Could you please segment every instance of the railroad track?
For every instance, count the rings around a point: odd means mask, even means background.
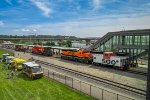
[[[55,67],[54,68],[62,70],[68,72],[72,73],[76,75],[82,76],[86,78],[93,79],[91,80],[99,82],[115,87],[117,87],[117,88],[125,90],[139,95],[146,96],[146,91],[138,88],[123,84],[116,82],[106,79],[91,75],[92,74],[89,74],[75,70],[71,69],[65,67],[52,64],[44,61],[33,59],[31,60],[33,61],[34,61],[40,64],[47,65],[51,67]],[[30,60],[32,59],[28,59]]]
[[[145,72],[134,70],[128,70],[127,72],[140,75],[147,76],[147,73]]]
[[[147,76],[147,73],[142,71],[137,71],[137,70],[127,70],[125,72],[132,73],[132,74],[138,74],[139,75]],[[117,70],[118,69],[110,68],[110,67],[107,67],[108,69],[111,69],[111,70]],[[98,65],[94,65],[95,67],[104,67],[104,66],[98,66]],[[89,65],[89,64],[86,63],[83,63]],[[118,71],[122,71],[122,70],[118,70]],[[80,61],[79,63],[81,63]],[[71,61],[71,60],[68,60]],[[106,67],[105,67],[106,68]]]

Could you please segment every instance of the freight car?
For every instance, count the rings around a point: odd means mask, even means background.
[[[81,62],[92,63],[92,55],[89,51],[82,49],[76,50],[78,49],[62,49],[61,58],[66,59],[68,59]]]
[[[33,46],[32,49],[32,53],[39,54],[47,56],[52,56],[52,54],[51,47],[47,46]]]

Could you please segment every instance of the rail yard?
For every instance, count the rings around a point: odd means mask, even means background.
[[[109,33],[104,36],[93,45],[88,48],[77,48],[61,47],[57,47],[37,45],[16,44],[8,43],[2,43],[1,49],[8,50],[14,53],[14,57],[7,54],[3,54],[2,62],[10,63],[14,68],[18,70],[22,70],[22,73],[25,73],[28,77],[32,79],[37,78],[41,78],[43,75],[49,78],[49,77],[60,82],[70,86],[71,87],[87,94],[97,99],[99,99],[114,100],[145,100],[146,96],[147,80],[147,72],[146,68],[149,66],[143,66],[146,61],[147,51],[148,51],[147,44],[148,40],[147,35],[150,30],[149,29],[145,30],[139,30],[139,32],[145,32],[145,36],[143,36],[139,33],[134,33],[135,36],[137,35],[141,38],[147,39],[144,46],[142,40],[138,41],[138,40],[134,40],[134,46],[136,41],[138,44],[142,44],[135,47],[127,47],[128,43],[122,43],[131,37],[135,39],[135,37],[130,35],[124,36],[124,32],[120,33],[116,32],[108,41],[113,42],[109,44],[100,44],[105,41],[104,37],[107,38]],[[118,47],[116,50],[105,50],[104,46],[106,46],[112,45],[115,38],[120,38],[122,42],[121,45],[118,41]],[[115,36],[119,34],[123,37]],[[30,71],[35,71],[31,74]],[[135,32],[133,31],[126,31],[129,32]],[[97,44],[99,41],[99,47]],[[114,47],[110,46],[110,49]],[[18,62],[22,60],[24,62]],[[131,45],[130,42],[129,40],[129,45]],[[41,70],[42,67],[43,73]],[[137,30],[134,31],[137,32]],[[140,47],[143,46],[143,48]]]

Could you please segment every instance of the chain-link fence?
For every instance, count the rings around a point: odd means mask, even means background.
[[[56,72],[43,68],[44,75],[47,77],[60,82],[69,86],[73,88],[74,89],[78,90],[86,94],[95,98],[99,100],[135,100],[133,99],[128,97],[115,93],[109,91],[101,88],[97,86],[95,86],[91,84],[84,82],[78,79],[74,78],[61,74],[57,72]]]

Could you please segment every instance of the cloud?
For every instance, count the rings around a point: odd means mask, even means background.
[[[11,25],[10,28],[11,26],[10,30],[8,27],[3,33],[20,34],[20,35],[34,33],[39,33],[40,35],[44,34],[53,35],[70,35],[80,37],[101,37],[107,33],[110,32],[118,31],[122,31],[124,26],[125,31],[126,30],[144,29],[150,29],[150,22],[149,24],[150,15],[144,16],[130,17],[123,15],[116,15],[110,16],[102,16],[105,18],[100,17],[88,18],[82,18],[75,20],[70,20],[65,22],[49,23],[33,24],[25,26],[14,28],[13,29]],[[11,31],[15,29],[17,30],[13,31]]]
[[[22,32],[29,32],[31,30],[27,29],[21,29]]]
[[[92,0],[94,8],[94,9],[98,9],[99,8],[102,1],[103,0]]]
[[[12,4],[11,0],[5,0],[5,3],[6,1],[9,5],[13,5]]]
[[[32,30],[35,32],[38,30],[34,29]]]
[[[19,28],[15,29],[12,31],[21,32],[37,32],[37,29],[30,28],[26,27],[27,28],[21,28],[23,29]]]
[[[149,18],[150,20],[150,15],[148,16],[147,16],[129,17],[124,15],[116,16],[113,15],[112,18],[110,15],[109,17],[105,16],[105,19],[101,18],[102,17],[96,18],[88,18],[84,19],[72,20],[64,22],[54,23],[48,23],[37,25],[36,24],[34,25],[27,26],[28,29],[30,27],[32,29],[36,27],[38,27],[37,33],[38,32],[40,34],[60,35],[71,35],[79,37],[100,37],[107,33],[108,32],[118,31],[122,31],[124,26],[125,30],[145,29],[149,29],[150,27]]]
[[[47,3],[46,0],[45,1],[37,0],[31,0],[31,2],[35,4],[39,9],[43,11],[43,15],[47,17],[49,17],[52,12],[52,9],[48,6],[50,5],[48,1]]]
[[[146,4],[149,6],[150,6],[150,3]]]
[[[0,21],[0,26],[4,26],[4,22],[2,21]]]

